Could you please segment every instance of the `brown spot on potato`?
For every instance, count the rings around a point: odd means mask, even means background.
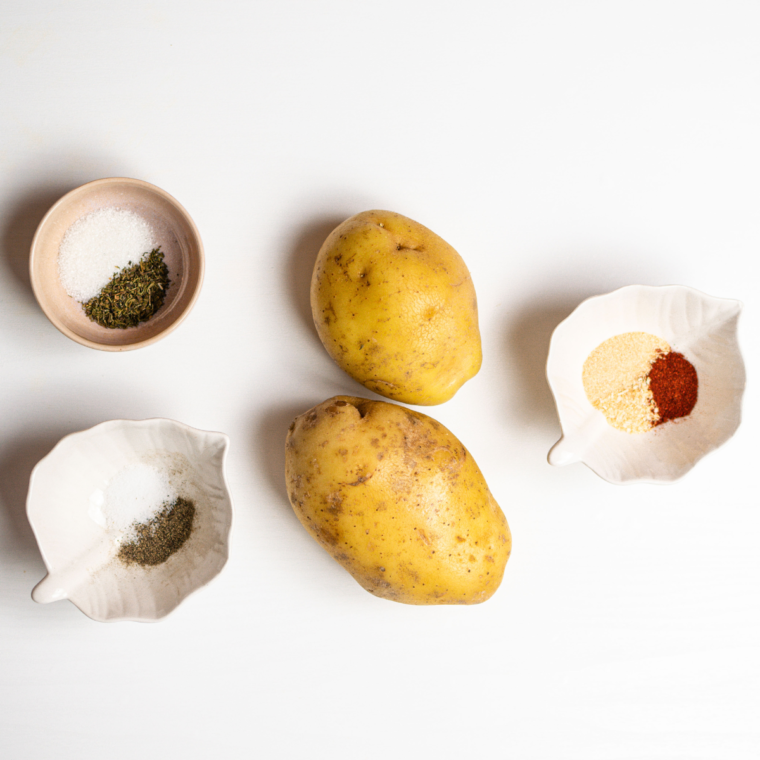
[[[392,599],[396,599],[399,595],[398,591],[392,588],[390,582],[381,576],[372,575],[366,578],[367,583],[372,585],[369,588],[365,586],[366,590],[374,594],[380,592],[384,598]]]
[[[418,535],[422,542],[428,545],[431,545],[432,541],[425,531],[421,527],[416,529]]]
[[[334,516],[337,516],[343,513],[342,502],[342,498],[339,492],[330,493],[326,498],[327,505],[327,511]]]
[[[318,523],[313,526],[317,540],[324,545],[328,547],[336,546],[338,544],[339,540],[338,536],[324,524],[318,524]]]
[[[420,583],[419,573],[412,567],[406,564],[404,564],[399,567],[400,572],[404,575],[408,576],[414,583]]]
[[[357,486],[362,484],[370,479],[375,473],[371,473],[367,475],[364,474],[359,476],[356,481],[344,484],[350,486]]]

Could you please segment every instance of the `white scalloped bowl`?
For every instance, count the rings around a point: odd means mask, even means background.
[[[549,453],[549,463],[559,466],[581,461],[603,479],[616,484],[635,482],[665,483],[680,479],[704,456],[727,441],[739,427],[746,374],[737,338],[737,324],[742,305],[739,301],[712,297],[691,288],[680,286],[657,287],[633,285],[585,301],[553,331],[547,363],[547,377],[554,396],[563,435]],[[697,403],[690,416],[663,424],[646,433],[630,434],[614,429],[587,399],[582,381],[582,367],[589,354],[604,341],[619,334],[639,331],[653,334],[666,340],[674,350],[683,353],[696,369],[699,383]]]
[[[27,502],[27,514],[49,574],[33,589],[32,598],[41,604],[67,598],[89,617],[101,622],[123,620],[147,622],[161,619],[178,606],[190,593],[205,585],[221,571],[227,560],[232,507],[224,470],[229,440],[225,434],[198,430],[164,418],[139,421],[113,420],[63,438],[32,472]],[[117,559],[118,542],[93,514],[92,507],[113,477],[128,466],[145,463],[165,472],[178,495],[192,500],[196,507],[192,533],[182,548],[161,564],[152,567],[128,566]]]

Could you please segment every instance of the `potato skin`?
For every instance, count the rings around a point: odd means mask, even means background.
[[[343,222],[327,237],[318,254],[311,282],[311,306],[316,329],[329,355],[348,374],[374,392],[394,400],[419,405],[432,405],[445,402],[481,368],[482,356],[475,289],[464,261],[448,243],[419,223],[393,212],[376,210],[360,213]]]
[[[471,455],[448,429],[424,414],[390,403],[337,395],[296,418],[289,430],[286,445],[286,484],[291,505],[306,530],[369,592],[386,599],[411,604],[472,604],[486,601],[499,587],[511,549],[511,535],[507,522]]]

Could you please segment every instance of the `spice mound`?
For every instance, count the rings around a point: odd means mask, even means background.
[[[106,207],[81,217],[65,233],[58,252],[58,272],[60,281],[67,293],[81,303],[86,314],[91,320],[107,328],[128,328],[150,319],[163,304],[170,282],[164,256],[156,242],[154,231],[142,217],[127,209]]]
[[[681,353],[675,352],[659,355],[652,366],[648,378],[659,416],[658,425],[671,420],[688,416],[692,411],[696,404],[698,396],[698,380],[696,369]]]
[[[125,329],[149,320],[163,304],[170,283],[163,253],[158,249],[154,249],[149,254],[145,253],[139,262],[120,271],[102,290],[98,295],[83,304],[84,311],[89,318],[104,327]]]
[[[192,501],[179,496],[165,471],[144,463],[138,463],[127,467],[116,474],[109,482],[103,494],[101,507],[94,515],[95,519],[113,534],[119,546],[117,557],[127,565],[153,566],[164,562],[184,545],[192,533],[196,508]]]
[[[61,284],[70,296],[80,302],[87,302],[98,294],[112,278],[115,270],[121,269],[139,260],[143,253],[156,247],[157,243],[152,229],[142,217],[127,209],[105,207],[92,212],[78,219],[64,234],[58,253],[58,271]]]
[[[642,433],[668,421],[689,415],[696,404],[698,395],[698,378],[693,365],[681,354],[673,351],[668,343],[660,337],[645,332],[631,332],[618,335],[602,343],[588,356],[583,366],[583,384],[587,397],[592,405],[603,413],[608,423],[614,428],[629,433]]]
[[[162,564],[185,544],[192,532],[195,510],[195,506],[192,501],[180,497],[172,503],[168,504],[149,521],[133,526],[134,539],[120,547],[117,557],[127,565],[136,564],[144,567]]]

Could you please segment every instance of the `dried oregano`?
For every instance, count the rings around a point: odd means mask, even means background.
[[[164,261],[164,254],[157,248],[143,256],[139,262],[119,271],[98,295],[83,304],[84,311],[89,318],[104,327],[124,329],[135,326],[150,319],[163,304],[169,284],[168,269]]]

